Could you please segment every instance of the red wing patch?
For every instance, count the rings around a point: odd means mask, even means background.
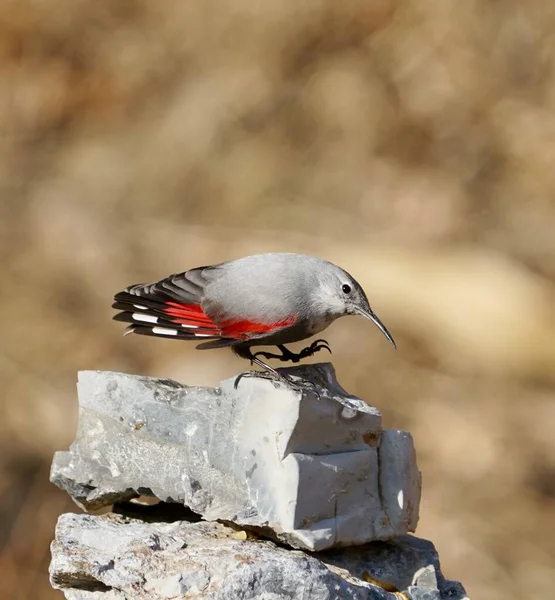
[[[112,307],[121,311],[112,318],[117,321],[130,323],[127,329],[127,333],[133,333],[184,340],[198,339],[202,338],[226,340],[247,341],[255,337],[271,333],[290,326],[297,322],[298,315],[293,315],[286,319],[269,323],[244,319],[227,319],[220,322],[215,321],[205,314],[201,306],[195,303],[182,303],[163,298],[149,297],[131,293],[125,290],[115,295]]]
[[[164,308],[163,312],[170,316],[175,317],[172,322],[184,325],[188,325],[192,327],[220,334],[220,329],[203,311],[199,305],[189,304],[180,304],[172,302],[168,302],[164,304],[170,308]]]
[[[163,311],[168,315],[175,318],[171,319],[174,323],[197,328],[204,333],[213,333],[226,338],[239,339],[243,339],[247,340],[256,335],[272,332],[289,326],[295,323],[297,319],[296,314],[287,319],[272,323],[264,323],[247,320],[227,320],[218,325],[207,316],[199,305],[189,304],[180,304],[172,302],[166,302]]]
[[[274,323],[264,323],[246,320],[230,320],[223,323],[220,326],[223,336],[238,339],[249,339],[255,335],[268,333],[293,325],[297,319],[297,315],[292,315],[291,317]]]

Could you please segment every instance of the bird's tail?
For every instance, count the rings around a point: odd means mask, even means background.
[[[113,320],[129,323],[126,332],[159,337],[189,340],[208,340],[221,338],[222,333],[215,323],[204,313],[200,304],[201,286],[186,279],[187,273],[172,276],[153,284],[140,284],[131,286],[115,295],[112,307],[120,311]]]

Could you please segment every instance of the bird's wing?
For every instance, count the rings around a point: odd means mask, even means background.
[[[270,346],[272,339],[275,335],[277,331],[281,331],[291,326],[297,322],[296,316],[293,316],[286,320],[272,323],[261,323],[253,321],[241,320],[228,321],[221,325],[222,337],[218,339],[205,342],[196,346],[197,349],[211,349],[232,346],[245,342],[250,342],[256,340],[261,341],[267,339]]]
[[[215,306],[209,306],[207,315],[203,307],[204,288],[216,278],[219,265],[211,267],[201,267],[173,275],[151,284],[139,284],[133,285],[115,295],[112,307],[120,311],[113,320],[129,323],[126,333],[190,340],[213,340],[201,347],[223,347],[266,336],[282,328],[291,326],[296,320],[294,316],[287,319],[279,319],[273,322],[263,322],[259,319],[250,319],[237,315],[237,311],[229,313],[225,311],[225,299],[219,299]],[[231,305],[234,299],[229,298]]]
[[[114,320],[130,323],[126,332],[152,336],[191,340],[196,339],[220,339],[223,333],[210,317],[205,314],[201,306],[204,286],[210,279],[210,271],[216,267],[201,267],[181,273],[172,275],[152,284],[137,284],[129,287],[115,295],[112,308],[122,311],[114,316]]]
[[[129,287],[115,295],[112,307],[120,311],[114,316],[114,320],[129,323],[126,332],[152,336],[186,340],[213,340],[214,347],[228,346],[263,335],[290,324],[289,322],[263,323],[227,315],[220,311],[217,317],[211,317],[204,312],[202,305],[204,287],[211,280],[211,272],[218,267],[200,267],[181,273],[172,275],[152,284],[137,284]]]

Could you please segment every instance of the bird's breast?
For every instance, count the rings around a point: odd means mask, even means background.
[[[322,331],[328,327],[337,317],[337,315],[328,314],[310,319],[307,323],[307,331],[310,336],[314,335]]]

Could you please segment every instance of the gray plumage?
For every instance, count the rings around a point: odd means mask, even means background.
[[[273,372],[269,366],[254,357],[250,350],[252,346],[277,345],[283,354],[257,353],[268,357],[296,361],[325,347],[316,342],[299,354],[292,354],[283,344],[300,341],[320,332],[341,316],[359,314],[371,319],[394,346],[393,338],[371,309],[365,293],[356,280],[343,269],[325,260],[312,256],[290,253],[271,253],[255,255],[211,266],[200,267],[167,277],[155,283],[134,285],[115,295],[113,307],[122,310],[113,318],[130,323],[127,331],[141,334],[184,339],[207,340],[196,347],[203,349],[231,346],[238,355],[251,360]]]

